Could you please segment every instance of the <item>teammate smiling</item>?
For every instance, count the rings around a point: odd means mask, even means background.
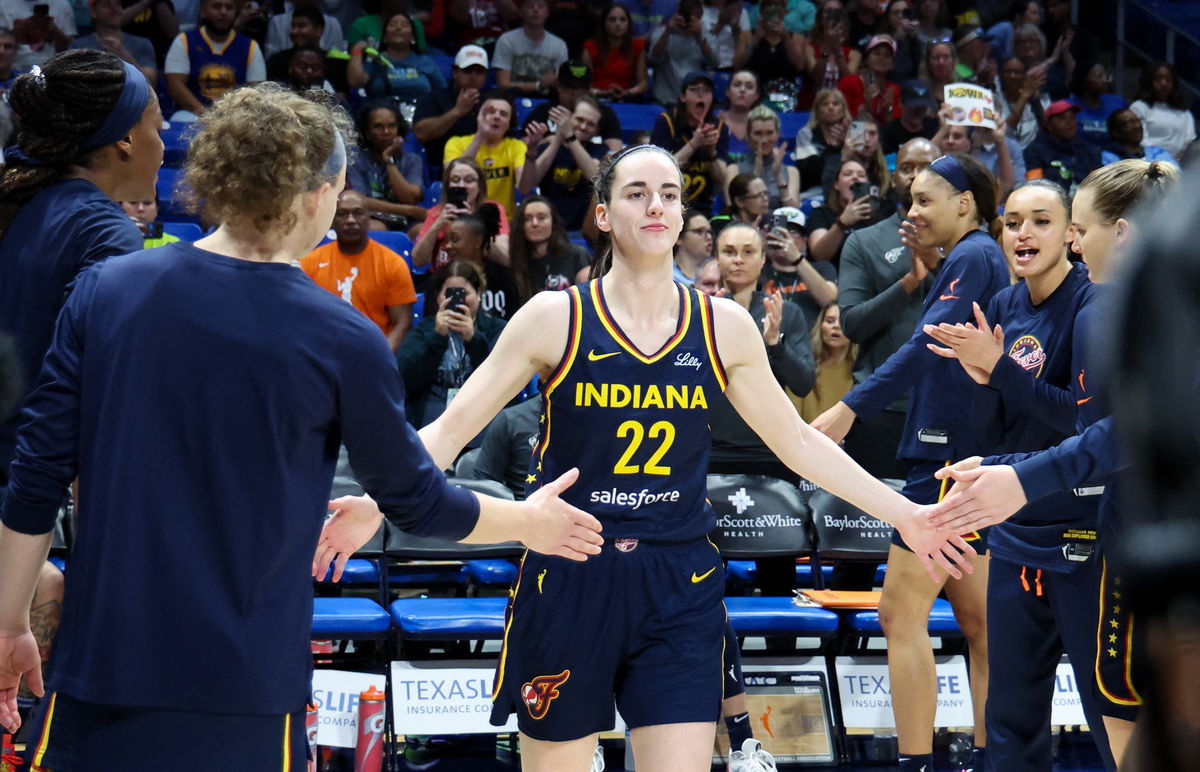
[[[444,415],[420,433],[436,461],[444,466],[536,372],[543,383],[542,430],[529,480],[533,488],[576,465],[582,474],[563,499],[589,510],[602,522],[603,552],[580,565],[528,553],[512,593],[494,696],[493,723],[503,723],[518,710],[523,767],[528,770],[588,770],[599,733],[614,726],[613,698],[631,732],[637,768],[642,772],[708,771],[721,704],[725,616],[720,555],[706,538],[716,519],[704,496],[709,440],[707,405],[720,389],[773,452],[797,473],[901,529],[933,576],[938,565],[955,575],[969,569],[973,552],[958,536],[945,541],[916,526],[925,512],[863,471],[829,440],[805,425],[775,381],[757,323],[733,301],[709,298],[672,280],[672,251],[683,225],[680,169],[672,155],[657,146],[635,146],[615,156],[597,175],[595,223],[611,240],[611,255],[602,250],[599,278],[564,292],[539,293],[513,317],[489,359],[474,373]],[[682,389],[705,396],[703,402],[614,407],[576,404],[578,383]],[[339,500],[343,513],[326,531],[324,542],[332,551],[351,552],[374,532],[377,517],[366,499]],[[612,490],[672,494],[671,499],[638,507],[590,502],[591,492]]]

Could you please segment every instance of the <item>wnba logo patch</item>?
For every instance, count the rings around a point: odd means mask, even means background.
[[[521,697],[527,708],[531,717],[536,720],[544,718],[548,712],[551,701],[560,696],[559,687],[569,679],[571,670],[567,669],[556,675],[543,676],[535,677],[521,687]]]
[[[1024,369],[1029,372],[1035,377],[1039,376],[1047,357],[1042,345],[1035,337],[1026,334],[1015,341],[1009,351],[1009,357]]]

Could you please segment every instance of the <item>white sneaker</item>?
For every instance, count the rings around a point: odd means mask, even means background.
[[[777,769],[774,758],[769,752],[762,750],[762,743],[752,737],[743,742],[742,749],[731,751],[728,766],[728,772],[770,772]]]
[[[598,744],[595,749],[591,767],[591,772],[604,772],[605,768],[605,762],[603,748]]]

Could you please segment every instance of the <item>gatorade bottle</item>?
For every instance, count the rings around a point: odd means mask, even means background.
[[[384,752],[384,729],[386,714],[386,694],[372,685],[365,691],[361,692],[358,710],[358,737],[355,756],[355,772],[381,772]]]

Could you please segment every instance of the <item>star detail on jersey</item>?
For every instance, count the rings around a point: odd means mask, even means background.
[[[527,474],[525,482],[528,484],[537,483],[537,478],[536,474]]]
[[[715,567],[698,576],[694,571],[691,577],[691,581],[693,584],[701,582],[705,579],[715,571]]]
[[[588,361],[599,361],[610,357],[619,355],[621,352],[618,351],[598,354],[593,348],[588,354]]]
[[[571,671],[567,669],[555,675],[537,676],[521,686],[521,697],[532,719],[539,720],[546,716],[553,700],[561,696],[559,689],[570,677]]]
[[[1108,655],[1113,658],[1117,657],[1118,652],[1114,649],[1110,647],[1107,651]]]
[[[1116,644],[1117,642],[1117,635],[1113,634],[1109,634],[1108,639],[1109,643]]]
[[[744,487],[733,494],[727,497],[736,509],[737,514],[741,515],[750,507],[754,505],[754,501],[746,492]]]

